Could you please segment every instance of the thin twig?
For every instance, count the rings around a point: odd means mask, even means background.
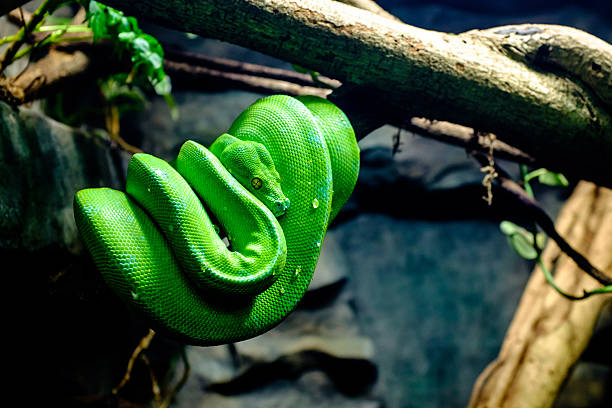
[[[142,338],[137,346],[134,350],[128,362],[127,368],[125,373],[119,385],[112,390],[112,395],[117,395],[121,389],[125,386],[130,379],[132,370],[135,362],[142,352],[148,348],[151,342],[154,337],[155,333],[152,329],[149,329],[149,332]]]

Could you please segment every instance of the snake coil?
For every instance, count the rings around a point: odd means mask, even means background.
[[[129,164],[125,193],[107,188],[84,189],[76,193],[74,203],[76,223],[84,243],[108,285],[142,318],[155,329],[188,344],[212,345],[238,341],[256,336],[274,327],[292,311],[304,294],[312,278],[327,226],[348,199],[355,185],[359,168],[359,151],[351,125],[342,111],[327,100],[313,96],[297,97],[275,95],[258,100],[237,118],[227,133],[219,137],[209,149],[188,140],[172,164],[147,154],[134,154]],[[221,224],[228,237],[229,249],[220,237],[216,222]]]

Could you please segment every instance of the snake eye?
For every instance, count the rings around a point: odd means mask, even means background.
[[[262,180],[259,178],[255,177],[251,180],[251,184],[254,189],[259,190],[262,186]]]

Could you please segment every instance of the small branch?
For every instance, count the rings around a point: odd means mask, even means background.
[[[71,51],[52,48],[44,57],[37,61],[28,65],[26,69],[17,76],[8,78],[0,78],[0,99],[14,105],[24,104],[45,96],[69,83],[73,83],[89,71],[96,68],[89,57],[84,52],[76,50]]]
[[[134,363],[141,353],[148,348],[151,342],[154,337],[155,333],[152,329],[149,329],[149,332],[142,338],[137,346],[134,350],[128,362],[127,368],[125,373],[121,381],[117,387],[112,390],[112,395],[117,395],[121,389],[125,386],[130,379]]]
[[[145,364],[148,370],[151,381],[151,390],[153,394],[155,401],[159,403],[162,400],[161,395],[160,386],[150,361],[146,355],[141,353],[139,356],[140,360]]]
[[[300,85],[292,82],[246,74],[233,72],[227,72],[182,62],[177,62],[166,59],[164,63],[164,68],[166,72],[173,80],[177,84],[183,83],[190,89],[233,88],[242,89],[254,92],[268,94],[280,93],[290,95],[316,95],[324,97],[332,91],[324,88],[317,87],[315,83],[311,81],[311,86]]]
[[[178,63],[186,63],[190,66],[204,68],[225,73],[235,73],[242,74],[246,76],[257,77],[277,80],[310,87],[323,87],[313,81],[310,75],[288,70],[271,67],[228,59],[207,56],[200,54],[182,51],[175,51],[170,49],[165,52],[166,60]],[[319,76],[319,81],[324,83],[326,88],[337,88],[342,84],[338,81],[324,76]]]
[[[492,147],[494,156],[498,158],[504,159],[523,164],[535,165],[535,158],[524,152],[514,147],[509,145],[494,137],[491,147],[489,140],[488,133],[476,132],[471,128],[443,121],[433,121],[423,118],[413,118],[401,127],[405,129],[417,134],[446,143],[472,150],[487,152]]]
[[[507,172],[496,164],[495,169],[498,174],[497,181],[500,188],[511,195],[521,206],[522,210],[532,218],[542,229],[559,247],[565,254],[569,257],[584,271],[603,285],[612,285],[612,277],[610,277],[595,267],[580,253],[571,246],[557,231],[552,220],[537,201],[529,196],[526,192],[520,185],[510,178]],[[472,152],[473,157],[483,166],[488,166],[489,162],[487,156],[479,152]]]

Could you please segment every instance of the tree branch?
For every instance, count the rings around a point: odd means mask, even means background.
[[[488,152],[492,146],[494,156],[498,158],[509,160],[522,164],[535,165],[536,159],[526,153],[495,138],[490,146],[490,139],[486,135],[467,127],[442,121],[433,121],[423,118],[413,118],[401,127],[405,129],[417,134],[446,143],[465,148],[467,150],[475,150],[483,152]]]
[[[104,0],[110,5],[141,18],[146,18],[171,27],[235,43],[309,68],[351,84],[369,89],[376,99],[362,102],[371,105],[384,105],[403,118],[416,116],[453,122],[496,134],[498,138],[535,157],[546,167],[579,178],[587,178],[602,184],[612,185],[607,162],[612,155],[612,120],[601,99],[582,81],[573,81],[571,76],[529,65],[500,51],[495,35],[501,43],[508,35],[520,37],[517,41],[535,38],[543,41],[552,36],[568,39],[576,36],[591,39],[589,43],[603,55],[612,57],[612,46],[587,34],[571,28],[545,25],[514,27],[518,34],[491,34],[490,30],[481,35],[474,31],[457,35],[422,30],[337,2],[310,0],[291,2],[280,0],[247,0],[228,2],[220,0],[194,1],[187,0],[153,1]],[[609,73],[602,63],[600,74],[608,79]],[[564,45],[566,49],[575,46],[572,42]]]
[[[215,58],[187,52],[170,51],[166,52],[164,66],[166,71],[172,79],[174,84],[183,84],[191,89],[235,88],[267,94],[280,93],[291,95],[317,95],[325,98],[331,91],[328,87],[337,87],[341,85],[338,81],[320,76],[315,83],[310,75],[286,70],[221,58]]]

